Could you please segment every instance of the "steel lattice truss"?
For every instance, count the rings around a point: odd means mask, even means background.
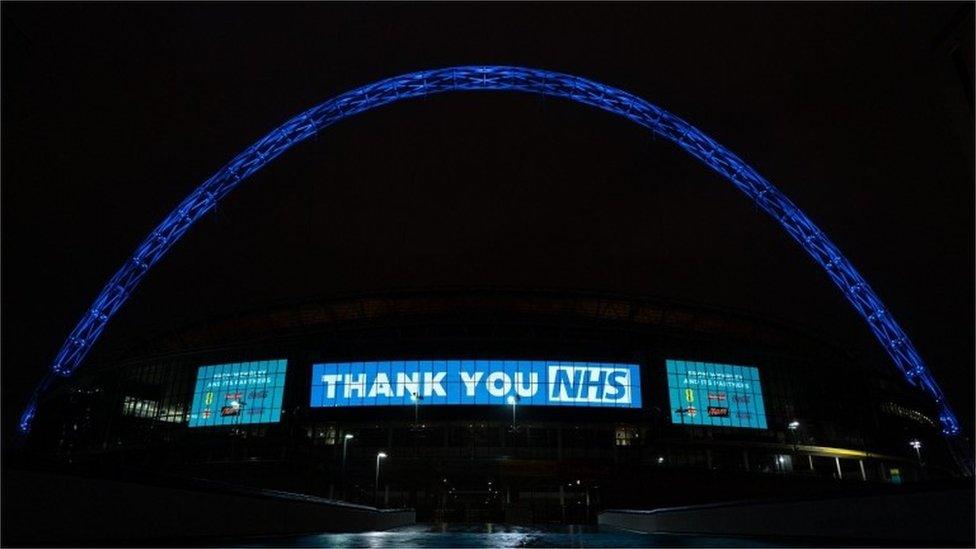
[[[400,100],[453,91],[521,91],[568,99],[623,116],[678,145],[727,179],[780,224],[825,271],[865,321],[910,384],[921,387],[937,406],[944,435],[958,435],[961,429],[942,392],[910,340],[869,285],[826,235],[793,203],[740,158],[680,118],[627,92],[579,77],[536,69],[500,66],[466,66],[411,73],[376,82],[339,95],[296,116],[254,143],[194,190],[148,236],[109,281],[70,334],[23,412],[19,426],[22,433],[28,433],[39,399],[55,379],[73,374],[111,319],[149,271],[189,228],[242,182],[285,151],[327,127],[353,115]]]

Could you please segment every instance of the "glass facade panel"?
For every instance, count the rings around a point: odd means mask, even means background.
[[[758,368],[753,367],[700,362],[693,362],[668,359],[666,363],[671,420],[674,424],[767,429],[767,423]]]
[[[516,405],[641,408],[640,368],[635,364],[553,361],[477,360],[469,361],[432,360],[392,362],[319,363],[312,366],[310,403],[311,407],[398,406],[414,405],[416,399],[423,405],[509,405],[514,398]]]
[[[287,363],[286,359],[202,366],[198,368],[192,406],[189,416],[189,427],[196,427],[278,422],[280,418]]]

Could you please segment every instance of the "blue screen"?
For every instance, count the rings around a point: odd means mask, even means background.
[[[383,406],[415,405],[412,395],[418,395],[418,405],[491,405],[509,404],[509,397],[517,398],[517,405],[641,408],[641,401],[639,365],[631,364],[551,361],[491,360],[414,360],[409,361],[325,363],[313,364],[310,403],[312,407]]]
[[[754,367],[675,360],[668,359],[666,363],[670,400],[672,424],[680,424],[767,429],[767,424],[758,369]]]
[[[287,363],[286,359],[202,366],[198,370],[189,421],[189,427],[197,427],[279,422],[280,418]]]

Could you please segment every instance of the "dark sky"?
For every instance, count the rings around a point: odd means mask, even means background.
[[[414,70],[461,64],[518,64],[573,73],[626,89],[686,119],[746,160],[804,209],[854,262],[910,334],[968,426],[972,426],[974,343],[974,207],[971,4],[485,5],[226,5],[3,4],[2,9],[2,363],[5,427],[93,297],[150,229],[193,188],[257,138],[301,110],[366,82]],[[289,152],[245,183],[165,257],[106,331],[97,351],[107,352],[154,331],[221,313],[306,295],[400,287],[487,285],[591,289],[671,297],[750,311],[799,324],[872,357],[878,353],[870,333],[831,282],[784,232],[725,181],[671,145],[624,120],[565,101],[496,93],[441,96],[401,103],[348,120]],[[969,17],[961,58],[949,52],[960,13]]]

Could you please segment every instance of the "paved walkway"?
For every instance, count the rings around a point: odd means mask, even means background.
[[[340,548],[353,547],[385,548],[472,547],[576,547],[580,548],[599,547],[770,547],[783,545],[751,539],[631,533],[633,532],[599,530],[594,526],[519,526],[503,524],[419,524],[386,531],[354,534],[329,534],[279,537],[249,540],[241,544],[239,540],[230,542],[234,546],[253,547],[275,546]]]

